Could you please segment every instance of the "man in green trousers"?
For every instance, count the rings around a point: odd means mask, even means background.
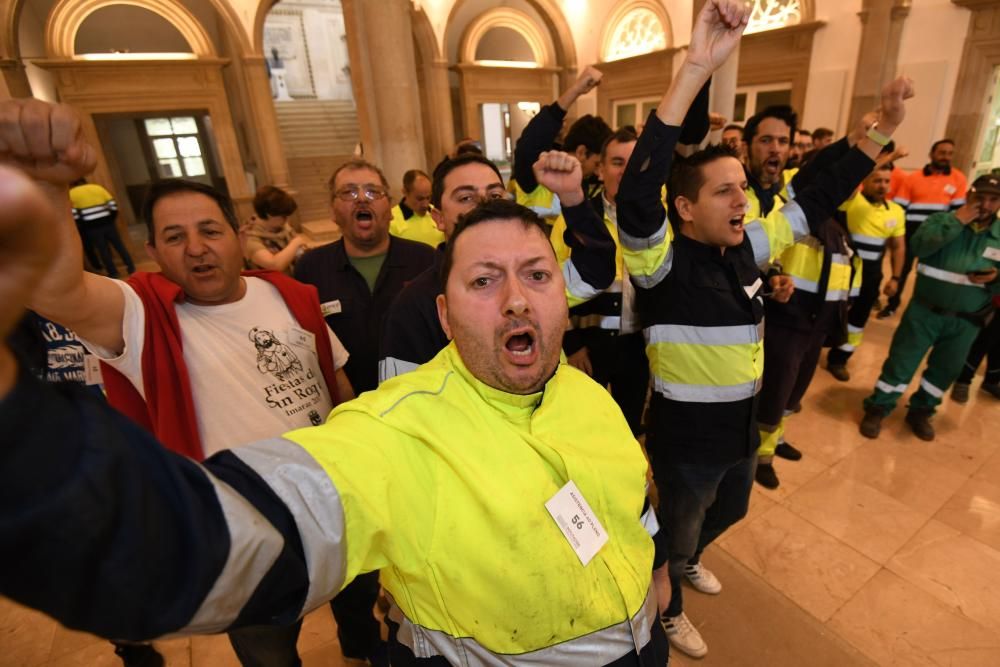
[[[879,435],[882,419],[892,411],[928,351],[930,356],[918,390],[910,398],[906,420],[915,434],[923,440],[933,440],[935,433],[930,421],[944,394],[959,375],[972,343],[992,313],[991,297],[1000,292],[1000,283],[997,279],[1000,265],[1000,221],[996,218],[1000,203],[1000,176],[984,175],[975,180],[964,206],[953,212],[940,212],[929,217],[910,241],[912,252],[919,258],[918,275],[913,297],[893,338],[888,356],[873,394],[864,401],[865,415],[860,425],[861,434],[872,439]]]

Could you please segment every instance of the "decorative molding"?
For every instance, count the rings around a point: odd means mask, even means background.
[[[605,28],[601,41],[601,61],[611,62],[650,53],[671,47],[673,43],[673,30],[669,15],[660,2],[653,0],[622,0],[605,21]],[[625,37],[622,33],[627,30],[631,31],[632,45],[623,43]],[[639,31],[645,32],[640,38]],[[659,38],[657,38],[657,26],[659,30]]]
[[[487,11],[480,15],[468,25],[461,39],[458,55],[460,63],[474,63],[476,59],[475,54],[480,41],[486,33],[495,28],[508,28],[520,34],[526,41],[531,49],[535,63],[540,66],[550,66],[554,64],[554,59],[549,49],[544,35],[530,16],[518,10],[506,7],[499,7]]]
[[[216,50],[203,26],[192,13],[176,0],[59,0],[53,7],[48,16],[45,27],[45,37],[46,51],[49,58],[73,58],[75,54],[75,41],[77,33],[84,20],[94,12],[105,7],[116,5],[125,5],[141,8],[157,14],[179,31],[191,48],[193,53],[200,58],[216,57]]]
[[[810,18],[806,13],[807,8],[802,0],[754,0],[748,25],[745,31],[747,35],[778,29],[798,24]]]

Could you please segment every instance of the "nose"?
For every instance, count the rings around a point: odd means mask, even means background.
[[[507,281],[504,297],[504,314],[510,316],[520,316],[529,311],[529,303],[523,286],[518,278],[514,278]]]
[[[197,235],[189,237],[186,246],[185,251],[189,256],[197,257],[205,254],[207,247],[203,240]]]
[[[734,207],[745,210],[748,202],[748,199],[743,189],[737,187],[734,202]]]

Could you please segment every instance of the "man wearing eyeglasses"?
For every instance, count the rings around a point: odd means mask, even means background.
[[[356,392],[361,393],[375,388],[378,383],[378,344],[382,320],[391,302],[402,288],[432,263],[434,251],[429,245],[389,235],[392,214],[387,181],[378,167],[363,160],[351,160],[336,169],[329,181],[332,216],[343,235],[340,240],[307,253],[296,265],[294,277],[302,282],[316,286],[326,321],[348,349],[351,355],[345,370]]]

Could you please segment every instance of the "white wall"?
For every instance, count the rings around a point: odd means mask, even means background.
[[[861,35],[861,22],[858,16],[862,6],[861,0],[815,0],[815,20],[824,21],[825,25],[815,32],[810,65],[809,79],[804,108],[799,110],[801,127],[811,130],[820,127],[828,127],[839,135],[845,132],[850,121],[848,116]]]
[[[900,161],[902,167],[908,169],[918,168],[926,163],[930,146],[935,140],[943,138],[954,95],[954,90],[971,13],[947,0],[914,0],[911,12],[904,25],[899,58],[899,70],[914,79],[917,96],[909,106],[906,121],[896,133],[897,144],[909,148],[910,156]]]

